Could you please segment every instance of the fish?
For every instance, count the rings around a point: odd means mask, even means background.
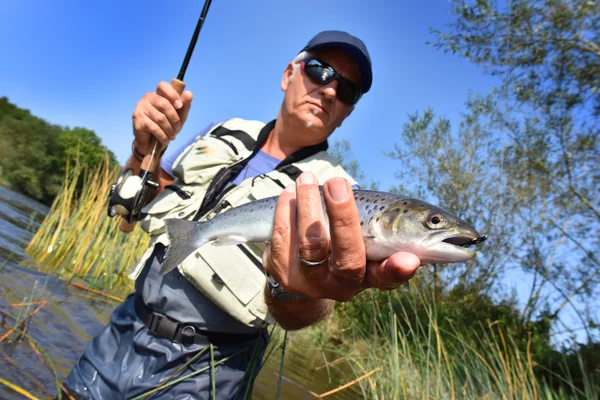
[[[381,261],[400,251],[411,252],[419,257],[422,264],[463,262],[474,258],[476,254],[467,247],[486,241],[487,236],[482,235],[470,224],[444,209],[420,200],[393,193],[370,190],[357,189],[353,191],[360,218],[361,230],[365,245],[367,260]],[[160,273],[164,275],[174,269],[195,251],[211,241],[213,245],[221,246],[248,243],[269,243],[271,238],[275,211],[278,195],[253,201],[230,209],[206,221],[193,221],[178,219],[165,219],[165,227],[169,242],[161,267]],[[327,216],[324,212],[327,226]]]

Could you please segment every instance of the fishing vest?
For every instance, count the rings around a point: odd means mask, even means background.
[[[133,280],[137,278],[156,243],[168,244],[164,223],[164,219],[173,218],[204,221],[231,208],[266,197],[277,196],[304,171],[311,171],[321,185],[331,177],[345,177],[352,185],[357,184],[327,152],[327,142],[301,149],[284,160],[272,171],[243,181],[238,185],[230,184],[231,180],[244,166],[249,158],[262,147],[275,124],[239,119],[230,119],[218,125],[185,149],[173,164],[174,183],[166,187],[142,211],[141,228],[151,235],[151,244],[130,275]],[[239,321],[251,327],[262,327],[275,322],[268,312],[263,293],[266,283],[266,277],[262,262],[262,255],[266,244],[251,243],[227,246],[213,246],[209,243],[198,249],[178,266],[180,273],[208,298]]]

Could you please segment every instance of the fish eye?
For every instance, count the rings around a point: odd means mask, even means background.
[[[439,229],[445,226],[446,224],[446,220],[442,214],[436,213],[437,214],[432,214],[427,217],[427,225],[431,228],[435,229]]]

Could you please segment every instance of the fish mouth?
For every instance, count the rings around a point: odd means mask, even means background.
[[[450,232],[445,231],[437,232],[430,236],[426,241],[426,245],[432,249],[436,249],[447,254],[454,254],[460,257],[461,255],[470,258],[475,256],[474,250],[468,248],[487,240],[487,235],[480,235],[478,232],[474,231]]]
[[[461,247],[466,248],[481,243],[487,239],[487,235],[478,236],[474,238],[469,235],[463,235],[459,234],[442,240],[442,242]]]
[[[430,236],[421,243],[422,252],[418,254],[423,264],[438,263],[464,262],[476,257],[475,251],[468,248],[484,240],[478,232],[473,231],[452,232],[444,231],[430,232]]]

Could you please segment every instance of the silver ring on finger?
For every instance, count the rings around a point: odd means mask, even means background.
[[[304,259],[298,255],[298,258],[301,264],[307,267],[311,268],[325,264],[329,261],[330,255],[329,253],[323,260],[317,261],[309,261]]]

